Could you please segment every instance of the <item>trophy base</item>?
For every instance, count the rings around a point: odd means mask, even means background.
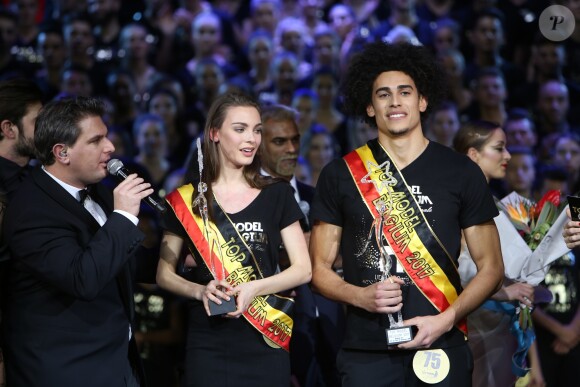
[[[414,334],[413,330],[416,330],[416,326],[404,326],[402,327],[386,329],[386,337],[388,346],[393,346],[407,342],[413,340]]]
[[[213,300],[208,300],[208,303],[210,311],[210,316],[214,316],[221,315],[231,312],[235,311],[237,309],[235,297],[230,297],[229,301],[222,299],[222,303],[218,304],[212,301]]]

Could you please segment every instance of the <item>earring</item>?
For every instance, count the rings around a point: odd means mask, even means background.
[[[59,156],[62,157],[67,157],[67,152],[65,150],[61,150],[59,153]]]

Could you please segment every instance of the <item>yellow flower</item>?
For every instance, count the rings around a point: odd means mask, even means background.
[[[528,224],[530,220],[530,212],[528,208],[522,200],[517,203],[507,203],[505,206],[509,216],[512,220],[516,220],[525,224]]]

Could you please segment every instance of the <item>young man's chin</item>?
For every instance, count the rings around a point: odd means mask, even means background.
[[[389,130],[389,132],[392,136],[396,137],[400,137],[405,135],[410,132],[410,130],[409,128],[405,128],[403,129],[397,129]]]

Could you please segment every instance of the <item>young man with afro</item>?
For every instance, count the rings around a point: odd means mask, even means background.
[[[310,245],[313,267],[313,285],[322,295],[347,304],[347,324],[345,340],[336,360],[343,386],[419,386],[425,383],[441,386],[470,386],[473,360],[466,342],[465,317],[502,286],[503,266],[497,230],[493,219],[498,213],[481,169],[469,159],[444,146],[428,140],[423,134],[421,122],[442,97],[444,90],[442,76],[427,48],[403,44],[372,43],[366,46],[353,59],[346,73],[342,89],[346,113],[360,117],[377,129],[378,137],[340,159],[330,163],[322,172],[317,187],[311,214],[314,224]],[[479,272],[466,288],[462,289],[456,267],[463,236]],[[332,263],[340,253],[343,262],[344,280],[332,271]]]

